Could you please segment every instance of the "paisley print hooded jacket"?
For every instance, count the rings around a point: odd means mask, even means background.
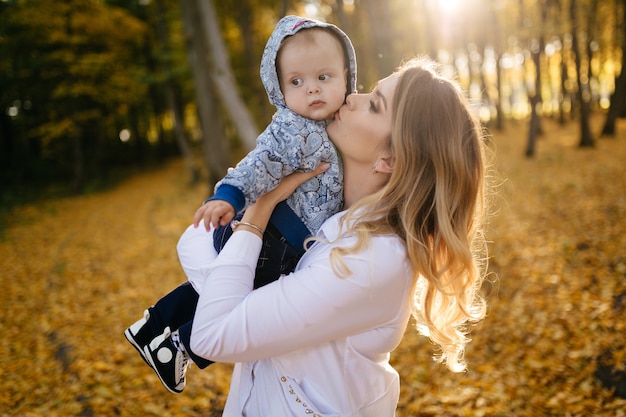
[[[347,95],[356,91],[356,59],[354,49],[348,36],[335,25],[296,16],[286,16],[279,21],[265,47],[261,63],[261,78],[271,103],[277,108],[271,122],[257,139],[255,148],[234,167],[229,169],[227,175],[215,186],[215,194],[210,198],[228,201],[239,212],[255,202],[257,198],[276,187],[282,178],[296,171],[310,171],[322,161],[330,163],[330,168],[324,173],[304,183],[285,201],[292,214],[273,216],[271,220],[285,234],[285,230],[293,227],[295,218],[299,219],[309,232],[303,234],[315,234],[325,220],[343,208],[343,175],[340,157],[326,133],[326,121],[317,121],[305,118],[287,108],[280,86],[276,66],[277,53],[283,41],[303,29],[314,27],[324,27],[335,31],[342,43],[348,71],[347,82]]]

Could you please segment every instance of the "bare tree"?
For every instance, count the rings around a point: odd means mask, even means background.
[[[569,93],[567,86],[568,75],[567,64],[565,56],[564,42],[563,44],[560,56],[559,70],[560,78],[560,91],[558,99],[559,105],[559,116],[558,120],[560,125],[564,125],[566,121],[565,116],[565,106],[566,98]]]
[[[393,42],[393,24],[392,26],[389,6],[389,2],[374,0],[363,0],[361,5],[366,13],[369,25],[367,26],[372,45],[377,56],[376,65],[377,71],[376,80],[391,73],[395,69],[399,62],[399,60],[394,53]]]
[[[496,87],[497,95],[495,103],[496,113],[496,129],[500,131],[504,130],[504,116],[502,106],[502,78],[501,57],[503,49],[502,40],[501,29],[497,11],[495,6],[491,3],[490,10],[493,21],[492,31],[494,48],[496,71]]]
[[[540,5],[541,29],[538,39],[531,40],[531,54],[535,69],[535,83],[534,90],[529,97],[531,114],[527,146],[525,154],[528,158],[534,156],[536,149],[537,136],[542,133],[541,120],[538,111],[539,106],[543,103],[542,97],[541,62],[542,53],[545,48],[545,36],[542,29],[546,26],[548,11],[550,5],[548,0],[542,0]]]
[[[247,148],[252,149],[255,145],[258,132],[252,117],[245,104],[238,92],[238,88],[233,75],[228,55],[221,32],[219,22],[212,1],[204,0],[197,0],[197,7],[211,58],[212,67],[210,73],[221,102],[230,116],[230,119],[237,130],[239,137]]]
[[[623,16],[621,26],[622,32],[622,57],[621,70],[615,81],[615,89],[610,101],[610,105],[602,132],[602,136],[610,136],[614,137],[616,133],[615,124],[616,126],[616,120],[625,108],[626,102],[626,0],[622,0],[622,12]]]
[[[165,56],[165,58],[160,60],[161,64],[161,69],[165,75],[163,85],[167,105],[174,117],[174,135],[179,149],[186,167],[190,176],[191,183],[194,184],[199,180],[199,172],[195,164],[193,156],[184,129],[184,122],[183,114],[180,103],[176,98],[174,83],[171,76],[171,71],[170,56],[171,48],[169,38],[169,32],[165,23],[164,10],[162,0],[155,1],[156,11],[156,31],[158,39]]]
[[[581,136],[579,144],[580,147],[593,147],[595,143],[591,132],[589,120],[590,116],[590,105],[589,101],[590,97],[589,86],[588,82],[583,82],[583,78],[581,72],[581,59],[579,45],[579,30],[577,10],[577,0],[570,0],[570,18],[572,26],[572,51],[574,56],[578,85],[577,97],[580,107]]]
[[[526,157],[533,157],[536,151],[536,142],[541,130],[540,125],[540,120],[538,112],[537,113],[538,107],[541,103],[541,68],[540,63],[541,49],[540,42],[533,40],[533,44],[531,46],[531,53],[535,68],[535,86],[529,97],[531,115],[530,120],[527,145],[525,153]]]
[[[211,66],[208,60],[207,46],[205,42],[206,38],[203,33],[197,11],[197,4],[195,0],[181,0],[181,7],[187,45],[187,55],[194,79],[198,106],[198,114],[203,135],[204,158],[208,174],[208,181],[211,186],[223,176],[231,162],[231,154],[217,103],[215,89],[209,73]]]
[[[260,66],[259,62],[260,58],[256,51],[254,23],[255,19],[255,8],[251,0],[237,0],[238,7],[233,11],[233,15],[241,34],[241,38],[243,49],[242,64],[246,75],[249,92],[248,99],[248,106],[257,116],[259,110],[267,109],[267,95],[265,90],[259,80],[259,74],[251,70]],[[251,79],[254,78],[256,82]]]

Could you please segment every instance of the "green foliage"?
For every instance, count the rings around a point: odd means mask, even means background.
[[[35,159],[42,162],[41,168],[49,175],[62,179],[71,177],[78,162],[92,169],[101,168],[92,157],[105,147],[107,141],[119,141],[116,134],[125,124],[131,108],[144,105],[147,87],[143,81],[146,71],[140,53],[147,29],[145,24],[121,9],[110,7],[101,1],[77,0],[62,2],[51,2],[43,0],[18,1],[4,8],[0,32],[0,53],[4,58],[0,67],[1,90],[0,95],[0,109],[13,108],[9,119],[4,120],[3,162],[9,162],[10,169],[1,170],[5,181],[19,183],[41,173],[28,170]],[[49,170],[44,166],[43,161],[49,161],[54,168]],[[76,151],[81,151],[85,159],[77,160]],[[77,148],[77,141],[83,146]]]

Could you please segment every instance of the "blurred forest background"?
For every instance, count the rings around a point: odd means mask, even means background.
[[[491,136],[501,183],[495,203],[497,213],[490,227],[492,275],[483,288],[491,306],[487,319],[476,331],[467,353],[470,371],[455,375],[429,360],[433,346],[411,328],[391,359],[403,380],[398,416],[579,416],[626,417],[626,53],[626,1],[622,0],[176,0],[0,0],[0,305],[0,416],[220,416],[228,388],[230,365],[216,364],[206,371],[190,370],[188,387],[182,395],[169,395],[123,337],[123,329],[139,317],[144,308],[183,280],[174,245],[200,203],[229,166],[250,149],[273,112],[260,81],[259,65],[263,47],[277,20],[285,14],[299,14],[336,23],[352,38],[357,52],[360,90],[365,92],[403,60],[424,53],[435,58],[457,77]]]
[[[580,146],[593,146],[599,134],[615,135],[615,118],[624,116],[626,84],[624,71],[625,11],[624,0],[226,0],[217,2],[194,0],[71,0],[60,2],[46,0],[0,0],[0,196],[0,204],[4,207],[42,195],[78,194],[112,184],[137,167],[158,166],[168,158],[182,156],[191,182],[204,181],[208,188],[253,145],[256,134],[264,128],[273,112],[260,81],[259,65],[263,47],[277,20],[285,14],[304,15],[338,24],[353,40],[358,56],[360,90],[369,90],[377,80],[393,71],[402,60],[426,53],[441,62],[459,79],[485,124],[497,130],[510,120],[528,120],[528,139],[522,153],[532,157],[537,151],[537,136],[541,134],[543,117],[580,125]],[[602,132],[591,132],[588,119],[594,111],[606,116]]]

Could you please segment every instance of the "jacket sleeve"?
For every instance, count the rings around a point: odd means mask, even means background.
[[[255,202],[259,197],[275,188],[283,177],[303,167],[303,144],[308,142],[310,135],[315,134],[307,130],[311,127],[300,117],[291,112],[279,111],[274,116],[272,122],[257,139],[255,148],[246,155],[234,168],[230,168],[224,178],[216,185],[215,194],[211,199],[223,199],[233,204],[237,212]],[[239,190],[243,199],[243,207],[241,197],[235,197],[232,188]],[[233,187],[224,193],[224,186]]]
[[[397,319],[406,309],[411,277],[404,249],[396,239],[389,237],[373,238],[367,252],[343,257],[352,274],[344,278],[336,277],[331,268],[328,253],[331,245],[319,243],[306,256],[306,264],[295,272],[257,290],[252,290],[254,271],[261,243],[257,236],[244,230],[233,235],[215,262],[206,268],[207,282],[200,296],[192,329],[191,349],[199,355],[218,362],[237,362],[263,359],[345,337],[381,326]]]

